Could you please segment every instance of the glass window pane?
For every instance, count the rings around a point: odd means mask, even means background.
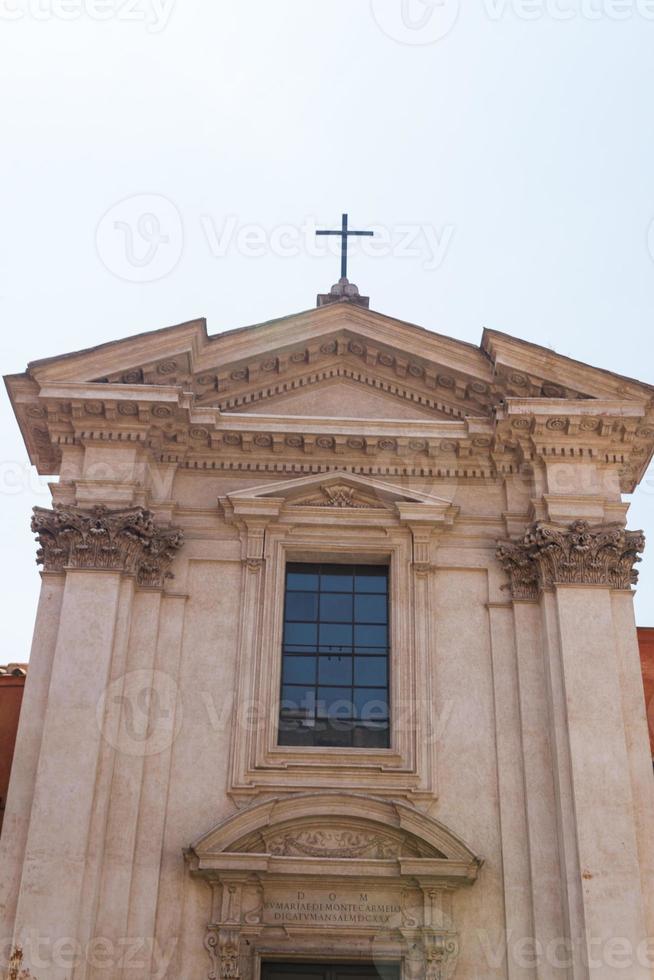
[[[329,717],[330,719],[341,718],[352,718],[354,713],[354,709],[351,689],[347,688],[331,687],[319,687],[317,696],[316,709],[317,716],[322,718]]]
[[[388,722],[378,724],[374,725],[369,724],[356,726],[352,733],[352,746],[360,748],[388,748],[390,743]]]
[[[352,595],[323,593],[320,597],[320,621],[350,623],[353,618],[353,599]]]
[[[346,624],[340,625],[334,624],[320,624],[320,649],[326,652],[330,650],[347,652],[347,650],[351,650],[352,642],[352,624]]]
[[[288,591],[303,590],[307,591],[318,590],[319,585],[318,566],[306,565],[287,565],[286,586]]]
[[[284,633],[284,643],[296,646],[302,646],[315,647],[317,640],[317,625],[314,623],[286,623]]]
[[[318,609],[318,595],[315,593],[296,592],[287,594],[286,603],[286,619],[292,621],[308,621],[317,619]]]
[[[354,684],[360,686],[366,685],[373,686],[384,687],[388,684],[387,673],[387,657],[368,656],[355,658],[354,671]]]
[[[284,685],[282,692],[282,696],[280,710],[282,716],[290,718],[310,718],[314,716],[315,712],[315,691],[313,687]]]
[[[356,647],[369,647],[385,649],[387,645],[387,626],[365,625],[355,625],[354,630],[354,641]]]
[[[353,588],[353,568],[349,566],[323,565],[321,575],[321,590],[327,592],[352,592]]]
[[[388,582],[388,569],[385,565],[378,568],[368,566],[368,567],[358,569],[355,578],[355,591],[367,593],[386,593]]]
[[[291,563],[287,564],[284,615],[284,652],[282,670],[282,698],[279,723],[279,745],[386,748],[389,744],[387,589],[389,568],[382,566]],[[359,654],[353,657],[353,645]]]
[[[332,747],[352,747],[353,724],[351,720],[338,719],[318,720],[315,729],[315,739],[312,744],[317,746]]]
[[[363,720],[368,721],[376,721],[385,720],[388,716],[388,695],[386,689],[374,688],[356,688],[353,693],[356,715]]]
[[[315,657],[285,656],[283,662],[283,679],[284,683],[299,684],[314,684],[316,680],[316,664],[317,662]]]
[[[319,658],[319,682],[323,684],[346,685],[351,686],[352,682],[352,657],[333,656],[329,657],[323,656]]]
[[[357,595],[355,601],[355,618],[357,622],[366,623],[387,623],[387,600],[385,595]]]

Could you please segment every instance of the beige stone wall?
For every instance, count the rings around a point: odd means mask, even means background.
[[[630,980],[654,977],[645,944],[654,933],[654,795],[632,607],[631,571],[643,542],[623,530],[627,514],[619,493],[641,462],[626,470],[626,452],[644,409],[595,384],[592,418],[579,366],[571,370],[570,393],[504,400],[486,417],[438,414],[425,400],[411,422],[409,398],[392,419],[378,391],[346,395],[333,383],[299,394],[290,387],[277,406],[291,421],[253,411],[235,419],[211,405],[194,407],[186,390],[144,385],[157,425],[136,386],[126,402],[115,396],[111,372],[95,362],[87,377],[111,376],[72,395],[66,380],[38,394],[50,408],[62,480],[54,490],[57,512],[37,511],[34,527],[43,550],[43,584],[1,848],[0,936],[24,948],[25,964],[39,980],[254,978],[264,956],[402,958],[405,978],[613,980],[624,963]],[[314,556],[391,562],[393,744],[389,750],[296,752],[275,746],[284,561]],[[294,891],[310,894],[319,916],[314,925],[270,918],[270,908]],[[338,930],[320,917],[331,893],[353,908],[368,896],[374,929],[348,918]],[[459,371],[468,358],[485,380],[455,386],[458,402],[491,390],[486,359],[465,350],[451,356]],[[342,397],[344,419],[320,420],[321,403],[334,411]],[[528,385],[526,374],[513,373],[510,385]],[[223,440],[213,453],[209,427]]]

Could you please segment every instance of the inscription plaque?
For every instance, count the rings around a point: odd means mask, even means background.
[[[395,927],[401,919],[402,907],[397,896],[364,889],[311,889],[266,890],[263,908],[263,922],[270,925],[326,925],[360,927]]]

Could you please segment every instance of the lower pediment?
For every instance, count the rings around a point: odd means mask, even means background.
[[[185,854],[193,875],[213,880],[235,871],[273,877],[307,874],[310,866],[314,875],[357,877],[373,874],[379,878],[395,879],[397,875],[451,881],[452,886],[471,884],[476,878],[482,862],[467,845],[439,822],[405,803],[336,792],[301,794],[254,804],[224,821],[190,847]]]

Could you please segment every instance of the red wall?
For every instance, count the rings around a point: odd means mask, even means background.
[[[0,829],[3,819],[16,736],[25,680],[25,676],[0,675]]]
[[[638,627],[638,636],[644,682],[646,703],[647,707],[652,755],[654,760],[654,627]]]

